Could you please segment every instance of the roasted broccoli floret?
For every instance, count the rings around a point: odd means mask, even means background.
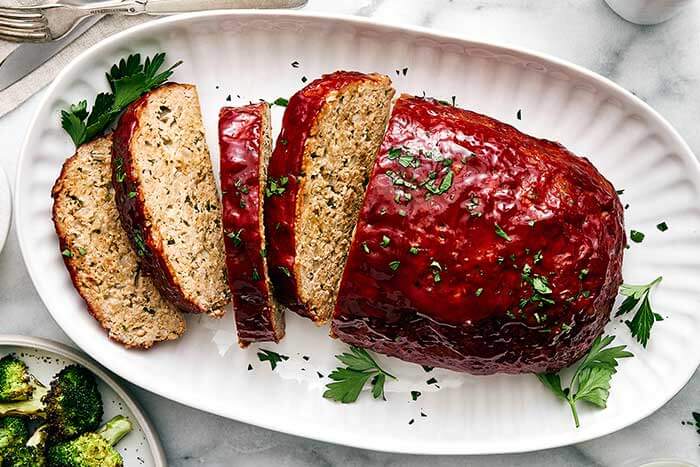
[[[25,445],[17,446],[7,449],[1,454],[2,462],[0,465],[10,467],[43,467],[47,466],[46,460],[45,449],[46,436],[45,425],[36,430],[34,434],[28,440]]]
[[[131,431],[133,424],[125,417],[117,415],[95,433],[86,433],[73,440],[60,443],[49,448],[47,455],[48,464],[53,467],[123,467],[123,460],[121,455],[112,447]]]
[[[24,445],[27,441],[29,437],[29,431],[26,423],[24,419],[17,417],[4,417],[0,419],[0,457],[4,449]]]
[[[98,428],[103,415],[103,405],[101,396],[97,387],[95,377],[90,371],[79,365],[72,365],[66,367],[58,373],[52,382],[48,393],[44,398],[48,436],[52,444],[74,438],[84,433],[94,431]]]
[[[17,358],[13,355],[8,355],[0,359],[0,402],[7,402],[26,401],[30,399],[34,390],[32,383],[32,378],[25,363]]]

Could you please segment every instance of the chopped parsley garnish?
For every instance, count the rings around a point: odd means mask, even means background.
[[[644,239],[645,238],[645,234],[639,231],[634,230],[630,230],[630,238],[633,242],[637,243],[641,243]]]
[[[477,297],[481,295],[482,294],[484,289],[482,288],[478,288],[475,292],[475,294]]]
[[[123,167],[123,159],[120,157],[115,160],[115,177],[117,182],[119,183],[123,183],[125,179],[125,173]]]
[[[87,252],[87,250],[86,249],[82,247],[78,247],[78,251],[81,256],[85,256]]]
[[[278,268],[285,276],[290,277],[291,277],[291,273],[290,273],[289,269],[283,266],[278,266]]]
[[[140,230],[135,230],[133,233],[133,237],[134,243],[136,247],[136,252],[138,256],[144,256],[148,251],[148,250]]]
[[[585,279],[588,275],[589,274],[589,270],[586,268],[585,268],[581,270],[578,276],[580,280],[581,280]]]
[[[618,309],[615,316],[619,317],[633,310],[639,303],[639,307],[632,319],[624,322],[631,331],[632,336],[644,347],[647,345],[652,327],[656,321],[663,321],[663,317],[652,309],[649,297],[651,289],[662,281],[662,277],[660,276],[648,284],[638,285],[622,284],[619,293],[626,297]]]
[[[419,251],[418,247],[412,246],[409,249],[409,253],[413,255],[418,255]]]
[[[385,235],[383,235],[380,244],[381,247],[385,248],[389,245],[391,241],[389,237]]]
[[[662,222],[658,224],[657,223],[656,227],[659,231],[664,232],[668,230],[668,226],[666,222]]]
[[[619,195],[625,194],[624,193],[625,190],[623,189],[619,189],[621,190],[616,190],[616,193]]]
[[[324,398],[344,403],[356,402],[365,384],[370,381],[373,398],[386,400],[384,396],[384,385],[387,378],[398,379],[382,369],[366,349],[351,346],[350,351],[335,356],[346,367],[339,367],[332,371],[328,378],[334,381],[326,385],[327,390],[323,394]]]
[[[434,368],[435,367],[425,365],[421,365],[421,366],[425,372],[431,372]]]
[[[542,260],[543,256],[541,250],[538,250],[533,257],[533,261],[535,265],[536,264],[540,262]]]
[[[389,266],[392,271],[396,271],[399,267],[400,265],[400,261],[398,260],[394,260],[389,263]]]
[[[132,198],[136,197],[137,193],[138,192],[132,191],[130,191],[127,195],[129,199],[134,199]]]
[[[362,248],[365,253],[369,254],[370,252],[370,250],[367,243],[366,242],[362,242]]]
[[[280,97],[279,97],[272,103],[275,105],[285,107],[288,105],[289,101],[288,99]]]
[[[402,167],[407,168],[416,168],[420,166],[420,162],[418,158],[411,154],[405,151],[400,148],[391,148],[388,152],[388,160],[396,160]]]
[[[426,381],[426,384],[430,385],[432,384],[436,384],[438,382],[436,378],[433,377]]]
[[[252,271],[252,280],[255,281],[259,281],[261,278],[257,269],[257,268],[254,267]]]
[[[411,391],[411,396],[413,401],[415,401],[423,394],[419,391]]]
[[[516,116],[518,120],[522,120],[522,111],[523,110],[519,109],[516,114]]]
[[[288,183],[288,176],[282,176],[277,180],[271,177],[268,178],[266,190],[265,191],[266,197],[270,197],[276,195],[281,196],[285,192],[285,188]]]
[[[576,427],[580,426],[576,405],[581,400],[605,409],[609,395],[611,378],[617,372],[618,359],[632,357],[633,354],[625,350],[625,345],[606,348],[611,344],[615,336],[599,337],[595,339],[591,348],[575,371],[568,388],[562,388],[560,375],[551,373],[537,374],[538,379],[557,397],[567,402],[571,409]]]
[[[399,174],[393,171],[389,170],[385,172],[385,175],[389,177],[394,185],[400,186],[404,186],[410,189],[417,189],[417,185],[414,184],[406,180]]]
[[[126,107],[145,93],[167,81],[173,73],[173,69],[183,62],[178,62],[169,68],[162,71],[160,70],[165,61],[166,53],[159,53],[151,57],[147,57],[142,64],[140,54],[129,55],[126,59],[122,58],[118,64],[113,65],[105,75],[112,91],[97,94],[90,113],[87,109],[87,101],[83,100],[61,111],[61,124],[63,128],[70,136],[76,147],[94,138],[112,124]]]
[[[227,237],[232,240],[234,246],[237,247],[241,245],[242,244],[242,240],[241,235],[244,229],[242,228],[237,231],[233,231],[226,234]]]
[[[295,60],[295,62],[294,60],[291,64],[291,66],[294,68],[298,68],[300,64],[299,62]]]
[[[438,261],[434,260],[430,262],[430,267],[432,271],[433,277],[434,282],[437,283],[441,282],[441,275],[442,267]]]
[[[261,248],[259,253],[260,253],[261,258],[266,258],[267,254],[266,248]]]
[[[692,414],[697,432],[699,435],[700,433],[700,413],[696,412],[692,412]]]
[[[261,348],[257,355],[260,361],[263,362],[268,361],[273,371],[276,369],[278,363],[281,363],[282,361],[286,361],[290,358],[285,355],[276,352]]]
[[[435,185],[435,180],[431,180],[424,184],[425,189],[433,194],[438,195],[442,194],[446,192],[451,188],[453,180],[454,174],[452,170],[448,169],[446,174],[438,186]]]
[[[70,258],[74,256],[73,255],[72,252],[68,249],[64,249],[61,253],[64,257]]]
[[[532,274],[532,269],[528,264],[524,264],[521,276],[524,281],[532,286],[534,292],[530,298],[521,300],[520,304],[520,308],[524,308],[529,303],[539,303],[540,305],[547,304],[551,305],[555,303],[553,299],[549,297],[552,293],[552,290],[549,286],[548,280],[543,276],[535,274]]]
[[[495,233],[500,237],[504,239],[510,243],[511,239],[509,235],[496,223],[494,223]]]

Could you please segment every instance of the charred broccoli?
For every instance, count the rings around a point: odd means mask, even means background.
[[[44,405],[41,400],[48,390],[30,374],[25,363],[10,354],[0,359],[0,417],[8,415],[35,416],[42,417],[44,412]]]
[[[17,358],[13,355],[8,355],[0,359],[0,402],[7,402],[26,401],[30,399],[34,390],[32,383],[32,378],[25,363]]]
[[[131,431],[132,427],[131,422],[123,416],[116,416],[107,423],[95,433],[86,433],[73,440],[60,443],[49,448],[47,455],[48,464],[53,467],[123,467],[123,460],[121,455],[112,447]]]
[[[44,398],[48,437],[52,444],[74,438],[84,433],[94,431],[98,428],[103,415],[103,404],[94,376],[90,371],[79,365],[71,365],[66,367],[58,373],[52,382],[48,393]]]
[[[0,456],[2,456],[2,452],[7,449],[13,447],[24,445],[27,441],[29,437],[29,431],[26,423],[24,419],[17,417],[4,417],[0,419]]]
[[[47,466],[45,452],[45,445],[46,437],[45,426],[38,428],[25,445],[17,446],[6,449],[0,456],[2,456],[2,461],[0,465],[10,467],[43,467]]]

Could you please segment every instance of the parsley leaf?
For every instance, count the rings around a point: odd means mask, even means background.
[[[288,99],[280,97],[278,97],[273,103],[274,105],[286,107],[288,105],[289,101]]]
[[[102,132],[115,121],[119,114],[131,103],[145,93],[167,81],[173,73],[173,69],[183,62],[178,62],[166,70],[160,71],[165,61],[166,53],[159,53],[151,57],[147,57],[142,64],[140,54],[134,54],[120,60],[118,64],[112,66],[106,77],[111,89],[111,93],[101,93],[96,96],[92,109],[88,112],[86,99],[61,111],[61,125],[73,141],[76,147],[92,139]]]
[[[276,195],[281,196],[285,192],[286,188],[285,188],[288,183],[288,176],[282,176],[277,180],[271,177],[268,178],[267,185],[265,192],[266,197],[270,197]]]
[[[277,353],[276,352],[264,349],[260,349],[260,351],[256,354],[261,362],[268,361],[270,364],[272,370],[275,370],[278,363],[288,360],[289,358],[288,356]]]
[[[624,322],[630,329],[633,337],[646,348],[650,335],[651,329],[656,321],[663,321],[663,317],[653,311],[649,298],[650,291],[656,285],[662,281],[662,277],[660,276],[648,284],[638,285],[623,284],[620,288],[620,295],[627,296],[616,312],[616,317],[623,315],[631,311],[640,304],[638,309],[631,321],[628,320]]]
[[[369,380],[372,387],[372,394],[375,399],[384,399],[384,385],[387,378],[397,380],[394,376],[383,370],[365,349],[351,346],[349,351],[335,357],[346,366],[337,368],[328,376],[334,381],[326,385],[327,389],[323,394],[324,398],[344,403],[355,402],[365,385]]]
[[[494,223],[495,233],[500,237],[504,239],[510,243],[511,239],[509,235],[496,223]]]
[[[602,408],[606,407],[610,389],[610,382],[616,371],[619,359],[631,357],[634,355],[625,350],[626,346],[622,345],[613,347],[608,347],[614,340],[615,336],[598,337],[594,341],[591,348],[576,369],[568,388],[562,388],[560,375],[551,373],[537,374],[538,379],[557,397],[567,402],[571,409],[576,427],[580,426],[576,405],[581,400]]]

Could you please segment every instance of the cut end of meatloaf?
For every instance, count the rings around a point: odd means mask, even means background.
[[[122,221],[136,251],[141,256],[144,265],[163,294],[183,311],[209,314],[217,318],[224,314],[224,306],[231,301],[226,279],[221,210],[209,153],[206,143],[196,88],[192,85],[169,83],[150,92],[131,105],[122,117],[115,133],[113,176]]]
[[[137,256],[130,247],[128,238],[119,221],[111,179],[111,135],[93,141],[78,148],[77,153],[65,162],[62,172],[53,189],[53,219],[65,263],[75,287],[86,303],[90,312],[108,332],[110,337],[128,347],[148,348],[160,341],[178,339],[185,331],[185,321],[177,309],[164,300],[150,279],[141,272]]]
[[[268,272],[263,214],[268,164],[272,150],[269,104],[262,102],[238,108],[227,107],[220,109],[219,120],[220,165],[222,189],[224,239],[229,284],[233,298],[237,332],[240,346],[246,348],[251,342],[270,341],[278,342],[284,335],[285,327],[283,311],[272,298],[272,289]]]
[[[324,104],[306,141],[302,166],[303,176],[297,201],[296,252],[295,272],[299,286],[299,295],[302,302],[306,303],[312,319],[320,323],[326,322],[332,314],[340,280],[370,173],[388,121],[391,101],[394,92],[388,77],[371,75],[371,79],[359,80],[327,95]]]

